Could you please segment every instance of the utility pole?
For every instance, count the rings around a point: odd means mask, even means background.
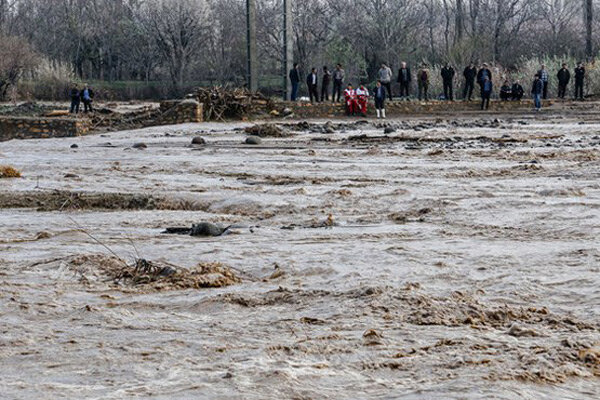
[[[283,100],[285,101],[290,99],[291,89],[291,83],[288,78],[287,74],[293,65],[293,30],[292,7],[292,0],[283,0],[283,10],[284,14],[283,23],[283,72],[282,70],[283,80],[282,88],[283,90]]]
[[[250,90],[254,92],[258,90],[257,54],[256,37],[256,0],[246,0],[247,12],[247,66],[247,85]]]

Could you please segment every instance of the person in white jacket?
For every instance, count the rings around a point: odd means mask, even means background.
[[[378,72],[378,79],[385,88],[389,97],[389,100],[392,101],[392,95],[391,82],[393,75],[391,68],[390,68],[384,63],[382,63],[381,67]]]
[[[358,106],[358,108],[363,117],[366,117],[367,111],[367,106],[369,94],[368,90],[361,84],[356,90],[356,95]]]

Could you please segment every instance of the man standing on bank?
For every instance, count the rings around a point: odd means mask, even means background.
[[[534,80],[532,86],[531,92],[534,102],[534,106],[536,111],[540,111],[541,107],[541,100],[543,93],[544,84],[540,77],[539,73],[535,75]]]
[[[80,92],[81,96],[81,101],[83,102],[84,106],[84,113],[93,112],[93,107],[92,105],[94,94],[91,88],[86,84],[85,83],[83,90]]]
[[[543,86],[542,98],[547,100],[547,95],[549,78],[549,74],[547,70],[545,65],[542,65],[540,70],[536,73],[538,74]]]
[[[314,102],[319,102],[318,85],[318,81],[317,72],[316,68],[312,68],[310,73],[307,77],[306,81],[308,89],[310,101],[312,104],[314,98]]]
[[[406,62],[402,62],[401,67],[398,72],[398,77],[397,81],[400,85],[400,99],[405,98],[403,99],[409,100],[410,95],[409,90],[411,82],[411,70],[407,66]]]
[[[380,118],[386,119],[385,107],[386,91],[385,87],[383,87],[380,81],[377,81],[375,92],[375,106],[378,120]]]
[[[571,76],[570,72],[567,67],[567,63],[563,63],[562,68],[558,71],[557,75],[558,83],[558,96],[561,100],[565,98],[567,86],[570,80]]]
[[[332,102],[341,102],[341,95],[343,83],[345,76],[345,72],[342,67],[342,65],[338,63],[333,73],[333,83]]]
[[[441,70],[441,75],[443,82],[444,98],[447,100],[454,101],[453,94],[453,80],[455,75],[455,71],[453,67],[449,63],[445,63],[444,67]]]
[[[483,63],[482,68],[478,71],[477,76],[477,82],[479,86],[480,84],[480,88],[483,92],[483,84],[485,80],[486,76],[491,83],[493,81],[492,74],[486,63]]]
[[[329,87],[332,75],[327,66],[324,66],[323,69],[322,85],[321,92],[321,102],[326,101],[324,100],[329,101]]]
[[[485,76],[481,85],[481,95],[482,99],[481,110],[487,110],[489,107],[490,100],[493,89],[493,84],[489,77]]]
[[[380,68],[378,72],[378,79],[385,88],[389,97],[389,100],[392,101],[392,93],[391,86],[392,74],[392,70],[384,63],[382,63]]]
[[[477,70],[472,61],[464,70],[463,74],[465,82],[463,93],[463,99],[471,102],[474,88],[475,80],[477,74]]]
[[[69,93],[71,100],[70,113],[78,114],[80,110],[81,93],[80,92],[78,87],[75,83],[71,89]]]
[[[575,94],[574,99],[584,101],[584,89],[585,69],[582,63],[579,62],[574,72],[575,76]]]
[[[292,101],[296,101],[297,99],[298,90],[300,81],[300,77],[298,69],[298,63],[294,63],[292,68],[289,72],[289,78],[292,86],[290,100]]]
[[[418,98],[420,102],[423,98],[427,102],[429,99],[428,92],[430,79],[429,76],[429,70],[426,64],[422,64],[422,66],[417,73],[418,87]]]

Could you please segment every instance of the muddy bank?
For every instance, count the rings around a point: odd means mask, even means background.
[[[51,191],[41,190],[37,191],[12,193],[0,193],[0,208],[32,208],[42,211],[97,210],[207,210],[210,206],[209,202],[204,203],[198,200],[174,196],[152,195],[137,193],[92,193],[55,190]]]

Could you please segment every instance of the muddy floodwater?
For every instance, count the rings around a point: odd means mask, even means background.
[[[0,181],[0,398],[13,399],[512,399],[597,399],[600,393],[600,121],[545,115],[538,117],[474,117],[359,123],[321,125],[288,123],[280,137],[264,137],[259,145],[245,145],[247,123],[179,125],[72,138],[0,142],[0,164],[13,165],[24,177]],[[136,280],[117,271],[139,259],[160,265],[161,283]],[[204,237],[161,233],[168,227],[188,227],[204,221],[229,227],[222,236]],[[195,136],[203,136],[206,145],[190,145]]]

